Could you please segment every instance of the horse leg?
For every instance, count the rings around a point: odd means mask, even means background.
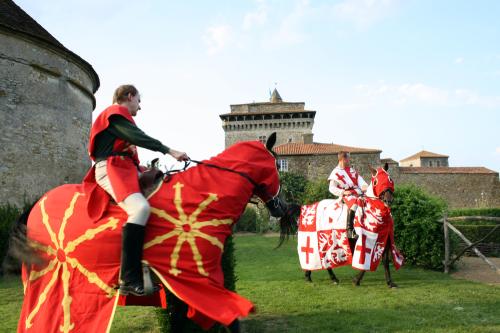
[[[360,286],[361,281],[363,278],[366,271],[362,270],[352,279],[352,282],[354,286]]]
[[[397,288],[398,286],[392,281],[389,266],[389,251],[390,243],[388,242],[384,251],[383,258],[383,263],[384,267],[385,275],[386,282],[389,288]]]
[[[240,323],[238,319],[236,319],[227,327],[229,330],[229,332],[234,333],[240,333]]]
[[[170,292],[168,301],[171,301],[170,306],[170,332],[175,333],[181,333],[185,331],[185,324],[187,320],[187,311],[188,309],[187,304],[182,301]]]
[[[311,275],[312,272],[308,270],[306,270],[305,273],[305,278],[306,282],[312,282]]]
[[[328,271],[328,273],[330,277],[330,278],[335,285],[339,284],[339,281],[333,271],[334,270],[330,268],[326,270]]]

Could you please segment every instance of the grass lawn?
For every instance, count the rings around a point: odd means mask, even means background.
[[[331,283],[326,272],[312,272],[313,283],[306,283],[298,263],[295,240],[291,240],[279,249],[273,251],[272,247],[277,243],[277,239],[254,236],[237,236],[235,240],[238,263],[237,269],[239,281],[237,282],[238,292],[253,301],[257,308],[257,313],[244,320],[245,332],[432,332],[500,332],[500,288],[482,284],[453,279],[441,273],[409,268],[404,268],[393,274],[393,278],[400,288],[391,290],[386,287],[382,266],[377,272],[367,273],[360,287],[353,287],[349,280],[357,272],[349,268],[342,268],[335,271],[341,282],[337,287]]]
[[[331,283],[326,272],[313,272],[313,284],[305,282],[297,258],[295,240],[291,240],[279,249],[273,250],[278,238],[255,236],[235,236],[237,262],[238,292],[254,302],[258,311],[242,321],[242,332],[452,332],[500,332],[500,288],[451,278],[441,273],[409,268],[404,268],[393,274],[394,281],[401,287],[392,291],[386,287],[382,269],[374,273],[367,273],[361,287],[354,288],[349,281],[356,272],[348,268],[335,270],[341,282],[337,287]],[[18,278],[0,279],[0,332],[15,332],[22,302],[22,286]],[[153,309],[140,307],[119,307],[113,325],[112,332],[159,332]]]

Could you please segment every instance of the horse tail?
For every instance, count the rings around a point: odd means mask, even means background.
[[[13,224],[11,228],[9,237],[8,248],[2,267],[4,272],[11,273],[20,273],[20,268],[22,263],[29,265],[30,264],[38,264],[42,262],[41,258],[36,254],[34,250],[30,247],[27,236],[27,226],[28,218],[32,209],[35,205],[33,204],[23,211],[21,214]]]
[[[280,238],[278,246],[275,248],[279,248],[283,244],[285,240],[288,240],[290,235],[295,235],[297,231],[297,218],[300,212],[301,206],[293,203],[288,204],[284,214],[279,220],[280,228]]]

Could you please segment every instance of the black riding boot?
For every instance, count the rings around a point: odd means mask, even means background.
[[[145,227],[134,223],[126,223],[123,228],[122,233],[122,251],[120,277],[120,294],[125,295],[131,294],[137,296],[144,296],[144,287],[142,279],[142,264],[141,262],[145,231]]]
[[[355,213],[353,210],[349,209],[348,212],[347,219],[346,223],[347,237],[351,239],[355,239],[359,236],[355,233],[354,228],[354,223]]]

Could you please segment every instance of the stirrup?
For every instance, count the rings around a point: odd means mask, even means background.
[[[126,296],[130,295],[139,296],[147,296],[151,295],[160,290],[160,286],[154,285],[151,276],[151,271],[149,265],[143,263],[142,266],[143,284],[138,283],[134,284],[122,284],[118,287],[120,295]]]
[[[358,237],[358,236],[354,229],[347,229],[347,238],[352,239],[357,239]]]

